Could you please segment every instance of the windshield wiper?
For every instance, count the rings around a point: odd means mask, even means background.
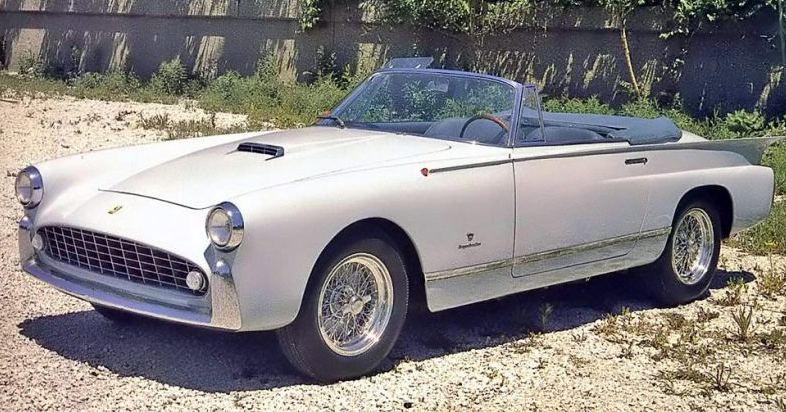
[[[317,116],[318,119],[331,120],[333,120],[339,127],[343,129],[347,127],[344,121],[338,117],[334,116],[324,115],[326,116]]]

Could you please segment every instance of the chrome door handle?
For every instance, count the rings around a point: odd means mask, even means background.
[[[626,159],[625,162],[626,165],[641,164],[645,164],[649,161],[646,157],[642,157],[640,158],[636,158]]]

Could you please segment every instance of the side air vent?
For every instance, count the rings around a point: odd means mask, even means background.
[[[279,146],[272,145],[259,143],[249,142],[245,142],[238,145],[237,151],[242,152],[248,152],[273,156],[266,160],[270,160],[284,155],[284,148]]]

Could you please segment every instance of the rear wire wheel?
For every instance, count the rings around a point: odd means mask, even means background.
[[[719,256],[722,237],[718,212],[710,203],[702,200],[688,201],[677,213],[667,244],[661,256],[655,262],[648,266],[645,275],[648,290],[661,303],[668,306],[673,306],[689,302],[698,298],[707,292],[715,273]]]

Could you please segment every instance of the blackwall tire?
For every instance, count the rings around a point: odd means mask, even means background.
[[[370,372],[386,358],[398,338],[406,317],[409,297],[408,282],[404,260],[393,242],[381,232],[372,231],[346,239],[329,248],[314,268],[298,317],[292,323],[276,331],[283,352],[293,366],[301,372],[321,382],[330,382],[358,377]]]

